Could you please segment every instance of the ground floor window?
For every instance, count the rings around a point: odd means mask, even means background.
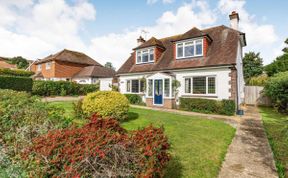
[[[140,93],[144,92],[145,88],[145,85],[143,80],[140,80],[136,79],[134,80],[127,80],[126,85],[126,92],[136,93]]]
[[[216,94],[216,80],[215,76],[196,76],[198,77],[193,77],[185,78],[185,93],[192,94]]]
[[[154,80],[150,79],[148,81],[148,96],[152,96],[153,94],[153,81]]]
[[[165,97],[169,97],[170,95],[170,79],[165,79],[164,82],[164,91]]]

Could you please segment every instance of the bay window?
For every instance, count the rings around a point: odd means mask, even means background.
[[[164,95],[165,97],[169,97],[170,95],[170,79],[165,79],[164,82]]]
[[[215,95],[216,93],[216,77],[214,76],[199,76],[195,77],[185,78],[185,87],[184,89],[186,94],[205,95]]]
[[[137,56],[136,57],[137,61],[136,59],[136,64],[147,63],[154,62],[154,48],[150,48],[152,49],[147,49],[139,50],[136,52]]]
[[[153,81],[154,80],[150,79],[148,81],[148,96],[152,96],[153,94]]]
[[[195,40],[191,40],[183,42],[180,42],[176,44],[176,58],[179,59],[191,57],[203,56],[203,39],[199,39]]]

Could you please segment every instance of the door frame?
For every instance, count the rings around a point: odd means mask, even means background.
[[[163,106],[164,104],[164,80],[162,79],[153,79],[153,105],[158,106]],[[162,81],[162,104],[156,104],[155,101],[155,81]]]

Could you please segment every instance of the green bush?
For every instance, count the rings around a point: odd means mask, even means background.
[[[9,76],[1,76],[0,74],[0,89],[10,89],[20,91],[25,91],[30,92],[32,91],[33,81],[32,79],[27,77]]]
[[[33,86],[32,93],[36,95],[43,96],[64,96],[71,95],[69,96],[76,95],[86,95],[87,93],[94,92],[99,90],[99,85],[91,84],[78,84],[73,82],[63,81],[41,81],[37,80],[39,81],[34,81]]]
[[[29,77],[35,74],[33,73],[35,72],[28,71],[17,69],[13,70],[9,69],[0,69],[0,75],[5,75],[14,76]]]
[[[129,102],[127,98],[125,96],[118,92],[112,91],[97,91],[99,92],[89,93],[83,100],[82,108],[85,114],[92,115],[90,114],[96,113],[100,116],[103,117],[111,117],[120,120],[126,119],[128,115],[129,106]]]
[[[50,106],[46,103],[42,102],[40,98],[31,95],[25,92],[18,92],[11,90],[0,90],[0,155],[0,170],[6,171],[6,174],[11,176],[10,173],[11,169],[22,170],[13,172],[14,177],[22,177],[26,168],[26,163],[21,160],[21,156],[24,151],[32,144],[32,140],[36,137],[46,133],[51,129],[59,129],[67,127],[71,122],[69,119],[63,117],[64,110]]]
[[[180,98],[180,104],[179,109],[181,110],[197,112],[212,114],[212,113],[219,114],[230,115],[234,115],[235,111],[235,102],[232,100],[224,100],[220,101],[207,99],[195,98]]]
[[[255,77],[252,77],[248,80],[247,85],[254,86],[264,86],[266,83],[268,79],[268,76],[265,74],[260,75]]]
[[[130,104],[142,104],[143,102],[141,96],[136,94],[124,94],[128,100]]]
[[[277,109],[279,112],[288,113],[288,71],[286,72],[281,72],[277,74],[276,74],[268,80],[264,88],[264,94],[269,97],[270,97],[274,105]]]

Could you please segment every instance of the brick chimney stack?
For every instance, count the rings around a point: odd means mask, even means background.
[[[145,42],[144,38],[141,36],[137,39],[137,45],[139,46]]]
[[[229,15],[230,21],[230,27],[236,30],[239,30],[239,19],[240,21],[239,14],[235,11],[234,11]]]

